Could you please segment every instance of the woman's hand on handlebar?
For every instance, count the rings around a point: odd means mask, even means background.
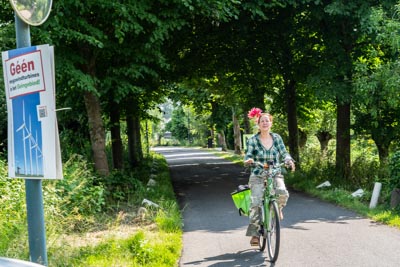
[[[292,172],[295,171],[295,164],[293,160],[287,160],[285,163],[286,166],[290,166],[289,167]]]
[[[254,164],[254,160],[251,158],[248,159],[244,161],[244,165],[247,166]]]
[[[268,165],[267,164],[263,164],[259,162],[254,161],[254,159],[250,158],[248,160],[244,161],[244,166],[249,167],[263,168],[266,169],[268,168]]]

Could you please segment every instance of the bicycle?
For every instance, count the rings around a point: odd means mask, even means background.
[[[254,167],[262,169],[261,176],[265,178],[264,183],[265,187],[264,194],[262,202],[262,220],[260,223],[259,234],[260,232],[259,241],[259,250],[264,252],[267,242],[268,246],[268,254],[271,262],[275,263],[279,255],[280,241],[280,213],[277,201],[277,196],[275,190],[276,184],[275,180],[275,176],[280,172],[280,167],[285,165],[285,163],[274,165],[274,161],[268,161],[265,165],[259,162],[255,162],[249,165]]]

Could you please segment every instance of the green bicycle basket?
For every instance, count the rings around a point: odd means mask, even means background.
[[[239,212],[239,215],[249,216],[251,197],[250,199],[251,193],[251,191],[248,185],[240,185],[237,190],[236,190],[230,194],[234,203]]]

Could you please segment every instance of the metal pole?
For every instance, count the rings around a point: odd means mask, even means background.
[[[48,264],[46,246],[44,214],[42,191],[42,180],[26,179],[25,182],[26,199],[29,242],[30,261],[47,266]],[[31,46],[29,25],[25,23],[15,14],[15,24],[17,48],[27,47]]]
[[[30,257],[30,261],[41,264],[47,266],[48,264],[46,246],[45,228],[44,217],[44,213],[42,193],[42,180],[26,179],[25,181],[26,193],[27,215],[28,225],[29,245]]]

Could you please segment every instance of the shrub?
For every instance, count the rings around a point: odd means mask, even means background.
[[[84,158],[80,155],[74,154],[70,158],[63,166],[64,178],[61,180],[44,180],[44,192],[45,212],[46,217],[61,220],[64,222],[64,226],[70,230],[81,230],[87,223],[92,223],[94,215],[102,211],[105,204],[105,190],[103,185],[99,182],[92,169]]]
[[[56,183],[57,193],[62,199],[61,205],[62,205],[65,211],[75,211],[80,214],[85,215],[91,215],[101,211],[103,206],[105,205],[104,192],[103,185],[96,180],[96,177],[88,166],[88,163],[81,156],[74,154],[64,165],[64,179]]]
[[[114,203],[130,201],[133,204],[138,204],[138,202],[146,192],[146,189],[143,182],[138,177],[148,177],[148,174],[142,172],[144,171],[130,170],[126,171],[114,170],[108,177],[104,177],[102,182],[106,189],[106,194],[107,200],[112,207]],[[135,199],[132,199],[131,196],[135,196]]]
[[[7,165],[4,160],[0,159],[0,231],[1,235],[0,250],[0,255],[11,257],[15,257],[16,253],[20,252],[24,253],[23,245],[26,241],[27,231],[25,224],[26,220],[26,208],[24,180],[22,179],[8,179]]]
[[[396,188],[400,188],[400,151],[396,151],[392,156],[390,159],[389,164],[389,174],[390,172],[389,185],[390,189],[392,190]]]
[[[364,155],[361,155],[355,159],[352,165],[351,172],[351,183],[353,187],[350,189],[355,189],[359,188],[370,189],[374,183],[378,179],[375,177],[382,177],[385,167],[381,168],[379,161],[377,159],[373,159]]]

